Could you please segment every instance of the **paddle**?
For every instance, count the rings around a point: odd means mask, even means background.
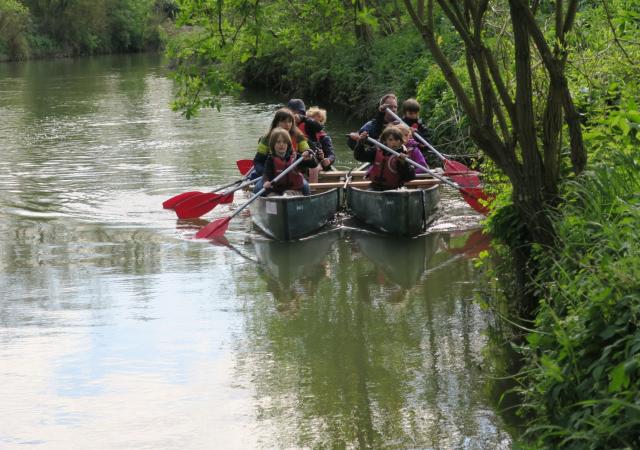
[[[213,194],[220,191],[239,183],[241,183],[245,178],[244,176],[242,179],[236,180],[223,186],[217,187],[213,190],[207,193],[205,193],[198,191],[191,191],[182,193],[175,196],[165,201],[162,205],[164,209],[173,209],[179,204],[192,197],[205,194]]]
[[[242,175],[247,175],[249,171],[253,168],[253,160],[248,160],[244,159],[246,160],[238,160],[237,159],[236,164],[239,170]]]
[[[244,204],[233,212],[230,216],[213,221],[196,233],[195,238],[213,238],[223,236],[228,228],[228,225],[231,219],[237,215],[265,192],[267,189],[263,187]],[[297,158],[297,160],[271,181],[271,183],[276,183],[285,176],[303,161],[303,157]]]
[[[480,203],[479,200],[488,200],[488,198],[484,192],[479,187],[465,187],[451,181],[437,174],[426,167],[412,160],[407,156],[405,160],[415,167],[420,168],[446,184],[459,190],[463,196],[463,197],[472,208],[482,214],[487,214],[488,208]],[[396,156],[400,157],[400,153],[392,149],[370,137],[367,137],[368,142],[373,144]]]
[[[234,181],[225,185],[218,187],[207,193],[212,194],[218,192],[241,182],[248,178],[251,174],[247,173],[253,166],[253,160],[239,160],[235,162],[241,172],[245,176],[239,180]],[[193,196],[204,194],[203,192],[197,191],[189,191],[177,195],[163,202],[162,205],[164,209],[173,209],[180,203]],[[247,170],[244,173],[243,170]]]
[[[477,171],[473,171],[463,164],[459,162],[450,160],[446,158],[427,141],[414,130],[412,129],[413,134],[421,143],[429,148],[443,163],[445,175],[449,176],[457,183],[469,188],[476,188],[480,185],[480,181]],[[394,119],[408,126],[400,117],[387,107],[386,112],[390,114]],[[484,193],[483,193],[484,198],[490,197]]]
[[[233,188],[222,193],[205,193],[188,198],[176,206],[175,209],[178,218],[182,219],[197,218],[207,213],[213,209],[219,204],[223,204],[232,203],[234,196],[234,192],[247,186],[253,183],[255,180],[246,180]]]

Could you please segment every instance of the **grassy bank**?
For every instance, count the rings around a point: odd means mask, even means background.
[[[544,269],[534,281],[542,299],[532,329],[519,349],[524,362],[517,379],[522,402],[519,412],[529,423],[525,436],[528,448],[598,449],[603,448],[640,448],[640,194],[640,161],[637,150],[639,144],[635,130],[640,129],[640,111],[617,111],[604,123],[593,126],[587,135],[595,155],[591,170],[565,186],[564,203],[554,216],[559,242],[555,249],[537,248],[536,255]],[[625,115],[631,127],[613,125]]]

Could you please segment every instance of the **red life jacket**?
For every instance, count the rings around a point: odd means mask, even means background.
[[[293,169],[282,179],[276,183],[277,187],[284,190],[292,189],[295,190],[302,190],[304,177],[297,169]],[[288,160],[283,160],[282,158],[275,156],[272,157],[275,175],[274,178],[281,174],[285,169],[295,162],[297,153],[293,152]]]
[[[305,138],[309,138],[308,137],[306,130],[306,125],[304,121],[303,121],[298,124],[295,124],[305,137]]]
[[[400,187],[403,183],[397,168],[398,162],[396,156],[387,154],[377,147],[373,165],[368,175],[372,182],[385,188],[394,189]]]

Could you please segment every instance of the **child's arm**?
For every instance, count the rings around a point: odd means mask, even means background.
[[[310,149],[310,147],[309,143],[307,139],[301,139],[297,141],[297,153],[300,154]]]
[[[354,149],[354,157],[357,161],[364,162],[373,162],[375,158],[375,148],[367,148],[365,144],[367,141],[368,133],[365,131],[359,135],[359,139],[355,148]]]
[[[419,148],[416,147],[412,147],[408,152],[409,157],[414,161],[419,164],[428,168],[427,162],[426,161]],[[422,169],[418,168],[415,168],[415,172],[418,173],[426,173],[426,171]]]
[[[313,168],[317,167],[318,164],[316,160],[313,156],[310,151],[306,151],[303,153],[298,155],[296,159],[301,158],[302,156],[303,160],[299,165],[299,167],[309,168]]]
[[[264,164],[264,169],[263,178],[264,182],[263,186],[266,188],[271,188],[271,182],[275,177],[275,169],[272,156],[268,156]]]
[[[320,142],[324,155],[325,160],[329,160],[329,163],[325,165],[323,162],[323,166],[327,167],[331,165],[335,162],[335,154],[333,146],[331,137],[328,135],[324,135],[320,140]]]
[[[256,177],[258,177],[262,175],[264,171],[265,163],[269,154],[269,147],[265,143],[263,137],[259,141],[258,147],[255,155],[253,161]]]
[[[397,166],[400,177],[404,183],[405,182],[415,179],[415,170],[414,166],[407,162],[406,158],[398,158],[398,162]]]

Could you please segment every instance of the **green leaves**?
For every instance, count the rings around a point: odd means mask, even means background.
[[[545,268],[535,281],[548,301],[542,302],[536,320],[536,332],[527,336],[527,346],[521,350],[527,361],[519,378],[522,383],[525,409],[536,417],[530,431],[541,448],[583,448],[569,443],[578,438],[591,443],[591,448],[621,448],[638,438],[633,427],[638,425],[638,399],[640,395],[640,296],[640,228],[640,174],[635,157],[623,147],[608,152],[606,161],[598,162],[591,171],[565,186],[566,202],[558,213],[555,224],[561,244],[559,249],[539,249],[540,265]],[[604,125],[592,128],[598,139],[620,138],[623,130]]]

